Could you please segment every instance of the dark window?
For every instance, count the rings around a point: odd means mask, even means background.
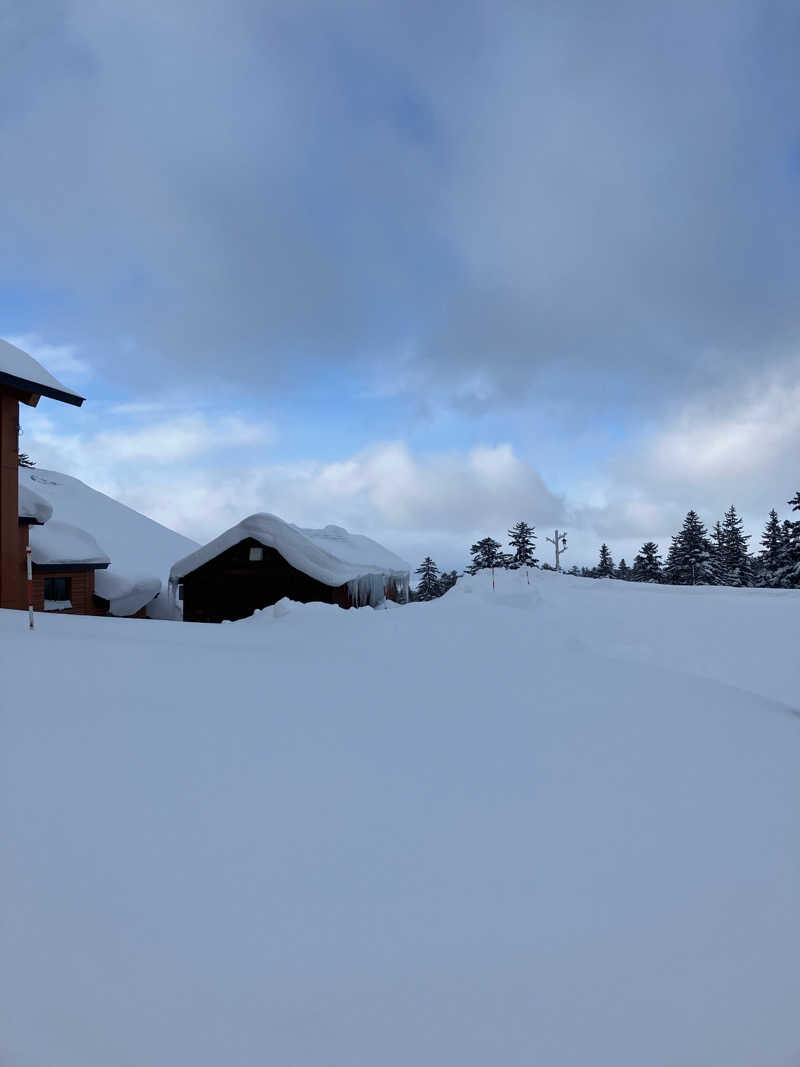
[[[183,583],[179,583],[177,589],[177,597],[181,602],[184,598],[184,587]]]
[[[52,577],[44,579],[44,599],[54,601],[66,601],[71,599],[71,579],[67,577]]]

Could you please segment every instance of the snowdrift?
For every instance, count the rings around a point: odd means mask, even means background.
[[[520,572],[464,579],[441,600],[374,613],[285,603],[250,620],[221,626],[146,625],[125,620],[46,616],[28,633],[24,613],[0,612],[0,719],[4,755],[0,857],[7,922],[0,925],[0,1051],[8,1063],[217,1067],[218,1063],[467,1067],[539,1064],[557,1067],[785,1067],[797,1058],[800,924],[800,806],[797,627],[800,591],[672,589],[534,573],[530,587]]]

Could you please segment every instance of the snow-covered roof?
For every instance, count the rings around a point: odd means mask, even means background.
[[[354,534],[339,526],[329,525],[320,530],[294,527],[307,537],[320,548],[344,561],[362,566],[366,565],[387,573],[410,573],[410,567],[407,562],[377,542],[361,534]]]
[[[266,547],[274,548],[294,568],[324,584],[335,588],[367,575],[383,575],[388,577],[405,578],[410,568],[401,559],[368,538],[361,538],[337,527],[327,527],[322,531],[305,531],[271,514],[257,513],[246,518],[206,545],[175,563],[170,572],[171,581],[178,580],[245,539],[252,538]]]
[[[197,547],[196,542],[182,536],[70,476],[47,469],[19,469],[20,495],[29,490],[49,503],[58,519],[91,531],[111,558],[111,565],[106,571],[96,573],[95,584],[97,595],[109,600],[111,615],[130,615],[151,602],[160,591],[174,560]],[[162,596],[152,609],[158,615],[157,607],[166,599]]]
[[[102,571],[98,571],[95,576],[95,594],[108,601],[110,614],[122,617],[133,615],[152,601],[161,591],[161,581],[157,578],[130,579],[121,576],[110,569]]]
[[[110,562],[109,558],[91,534],[80,528],[71,524],[52,519],[42,526],[33,526],[30,531],[31,558],[34,564],[45,566],[63,565],[67,566],[82,565],[89,567],[107,567]]]
[[[85,399],[66,387],[43,367],[39,362],[19,348],[0,338],[0,386],[5,385],[37,396],[41,394],[79,407]]]
[[[53,508],[43,496],[26,485],[20,484],[19,491],[18,515],[20,519],[26,520],[40,524],[46,523],[52,516]]]

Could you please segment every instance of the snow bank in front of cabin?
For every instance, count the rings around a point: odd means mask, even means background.
[[[19,497],[18,514],[19,518],[33,520],[37,523],[44,524],[52,517],[53,509],[49,502],[40,494],[24,484],[19,484]]]
[[[639,586],[533,573],[469,576],[441,599],[392,611],[347,612],[328,605],[282,604],[232,625],[144,626],[124,620],[39,615],[31,633],[24,612],[0,612],[0,713],[5,759],[0,844],[4,907],[15,921],[0,925],[0,1049],[12,1063],[216,1067],[221,1063],[329,1064],[458,1067],[533,1063],[557,1067],[787,1067],[798,1053],[800,846],[796,829],[800,800],[800,663],[796,654],[800,592]]]
[[[103,567],[110,563],[109,558],[92,535],[83,529],[55,519],[50,519],[44,526],[35,525],[30,527],[29,533],[32,562],[38,565],[81,565]]]
[[[155,617],[170,617],[168,597],[158,595],[174,561],[196,547],[196,543],[68,475],[45,469],[20,469],[19,476],[20,494],[32,492],[51,507],[56,518],[84,529],[95,538],[112,562],[106,571],[96,573],[96,593],[109,601],[112,615],[132,615],[147,604],[149,614]]]
[[[378,555],[381,547],[367,538],[361,539],[374,547],[362,546],[364,558],[358,558],[359,541],[340,528],[329,527],[325,529],[339,531],[344,537],[311,537],[308,533],[321,534],[325,531],[304,531],[272,514],[256,513],[246,518],[207,544],[174,564],[170,573],[170,581],[174,583],[235,545],[249,538],[277,551],[291,566],[325,585],[335,589],[346,584],[355,604],[377,604],[384,598],[386,577],[394,580],[407,592],[408,569],[398,557],[383,548],[382,562],[368,562],[367,557]],[[342,547],[343,555],[334,554],[338,547]]]

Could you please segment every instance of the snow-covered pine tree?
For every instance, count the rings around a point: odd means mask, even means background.
[[[471,546],[472,561],[467,569],[470,574],[475,574],[482,569],[503,566],[502,545],[491,537],[485,537]]]
[[[616,570],[616,577],[621,580],[625,581],[630,580],[631,575],[631,571],[624,558],[621,558]]]
[[[674,585],[716,584],[714,551],[704,526],[696,512],[690,510],[687,514],[680,532],[672,538],[666,569],[668,581]]]
[[[509,544],[513,551],[510,567],[514,569],[522,567],[535,567],[538,563],[535,553],[535,545],[536,535],[533,527],[522,521],[518,521],[508,532]]]
[[[781,563],[778,575],[780,587],[800,588],[800,521],[787,520],[782,523],[782,540]],[[798,491],[792,499],[788,501],[793,511],[800,511],[800,491]]]
[[[732,504],[725,514],[722,526],[722,561],[725,584],[739,587],[753,585],[753,563],[747,546],[751,535],[743,533],[743,521]]]
[[[725,536],[721,522],[717,520],[712,530],[710,540],[712,548],[712,555],[711,560],[715,579],[714,584],[725,585],[732,584],[729,580],[725,542]]]
[[[609,578],[614,577],[614,565],[612,557],[607,545],[603,543],[600,548],[599,561],[596,571],[597,577],[603,578],[607,577]]]
[[[35,463],[25,452],[18,452],[18,467],[23,468],[35,468]]]
[[[776,587],[782,562],[783,536],[781,525],[776,510],[771,508],[761,539],[762,550],[758,558],[757,569],[757,584],[766,587]]]
[[[415,601],[429,601],[441,595],[438,567],[430,557],[427,555],[415,572],[420,578],[414,596]]]
[[[658,550],[658,545],[651,540],[644,544],[635,558],[632,570],[632,579],[639,582],[652,583],[660,583],[662,579],[662,562]]]

